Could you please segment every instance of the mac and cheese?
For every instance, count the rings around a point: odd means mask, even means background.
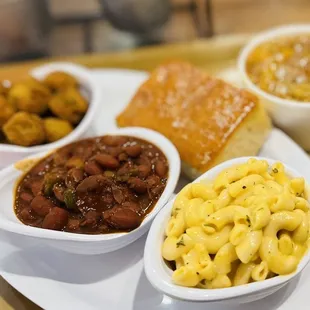
[[[286,173],[284,167],[281,163],[276,163],[271,168],[265,160],[250,159],[247,163],[234,166],[221,172],[212,183],[206,184],[202,182],[187,185],[177,196],[173,207],[172,214],[166,229],[166,238],[163,243],[162,254],[166,260],[175,262],[175,269],[172,276],[173,281],[178,285],[211,289],[235,286],[257,281],[261,281],[274,276],[288,274],[295,271],[310,243],[310,215],[308,198],[305,189],[305,181],[301,178],[290,178]]]

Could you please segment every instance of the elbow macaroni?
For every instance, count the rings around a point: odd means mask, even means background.
[[[182,286],[212,289],[230,287],[267,279],[273,276],[284,275],[295,271],[300,261],[306,252],[310,243],[310,215],[308,198],[305,187],[305,182],[303,178],[289,178],[282,164],[277,163],[269,167],[267,162],[263,160],[250,159],[247,163],[234,166],[221,172],[212,183],[196,183],[187,185],[176,197],[172,211],[171,217],[166,227],[166,238],[163,243],[162,252],[164,259],[175,262],[175,268],[172,278],[175,283]]]

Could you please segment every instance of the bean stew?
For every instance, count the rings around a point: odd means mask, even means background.
[[[41,228],[65,231],[74,233],[99,234],[131,231],[139,226],[145,217],[152,209],[160,197],[166,185],[168,174],[168,164],[165,156],[159,148],[149,142],[137,138],[126,136],[115,136],[111,135],[87,139],[72,143],[56,151],[39,162],[28,172],[23,177],[16,188],[15,209],[16,215],[24,224]]]

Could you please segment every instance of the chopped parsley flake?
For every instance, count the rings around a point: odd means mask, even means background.
[[[180,239],[181,240],[176,243],[176,247],[179,248],[181,246],[185,246],[185,244],[183,238],[183,237]]]
[[[251,224],[250,219],[250,218],[247,214],[246,217],[246,222],[248,223],[248,227],[252,226],[249,224]]]
[[[172,211],[171,215],[172,217],[174,212],[176,214],[182,209],[178,207],[173,210]]]

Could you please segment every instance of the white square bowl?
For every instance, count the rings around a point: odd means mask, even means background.
[[[180,158],[177,150],[171,142],[161,134],[149,129],[134,127],[129,127],[105,133],[109,135],[121,135],[130,136],[142,139],[154,144],[163,152],[167,159],[169,168],[168,173],[168,177],[166,186],[161,196],[153,208],[148,214],[138,228],[127,233],[117,233],[93,235],[87,234],[80,234],[51,230],[28,226],[19,221],[14,211],[14,200],[16,183],[24,173],[12,165],[0,171],[0,194],[1,198],[0,217],[0,229],[16,234],[20,235],[21,238],[35,238],[43,243],[71,253],[92,255],[110,252],[126,246],[136,240],[148,230],[154,217],[165,204],[173,193],[179,178],[180,172]],[[45,152],[33,156],[28,159],[39,159],[49,154]]]
[[[265,297],[275,292],[285,285],[294,278],[299,275],[310,261],[310,252],[308,251],[299,264],[297,270],[291,274],[283,276],[278,276],[259,282],[255,282],[244,285],[227,288],[217,289],[209,289],[191,288],[179,286],[173,283],[172,278],[172,270],[168,267],[163,258],[161,251],[163,242],[165,238],[165,229],[170,218],[173,205],[175,198],[168,203],[156,217],[150,229],[146,242],[144,254],[144,263],[146,275],[151,284],[158,290],[170,297],[185,301],[210,303],[217,302],[230,304],[232,303],[237,304],[251,302]],[[263,159],[268,161],[269,166],[278,161],[261,157],[242,157],[227,161],[213,168],[194,181],[196,183],[205,180],[212,180],[223,170],[234,165],[244,163],[250,158]],[[287,173],[293,177],[301,177],[301,175],[293,169],[284,164]],[[306,180],[308,184],[310,180]]]

